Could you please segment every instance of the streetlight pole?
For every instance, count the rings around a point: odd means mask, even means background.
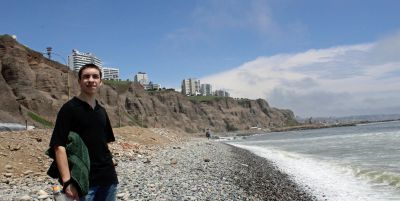
[[[59,56],[63,61],[65,66],[66,66],[68,70],[67,71],[67,89],[68,101],[70,98],[70,90],[69,73],[69,68],[67,63],[64,57],[59,54],[52,51],[52,47],[47,47],[46,50],[47,52],[42,54],[47,54],[49,60],[51,60],[51,56],[52,54],[55,55]]]
[[[119,122],[119,127],[121,127],[121,114],[120,105],[119,94],[117,91],[117,105],[118,109],[117,112],[118,110]]]

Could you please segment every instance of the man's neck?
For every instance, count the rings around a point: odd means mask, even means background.
[[[96,102],[95,95],[89,95],[84,93],[80,93],[78,97],[80,99],[83,101],[87,102],[94,110],[95,105],[96,107]]]

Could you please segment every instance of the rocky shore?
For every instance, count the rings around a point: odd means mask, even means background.
[[[118,200],[311,200],[315,199],[297,187],[286,175],[281,173],[269,162],[246,151],[218,142],[202,139],[191,139],[184,142],[174,143],[168,145],[139,148],[128,143],[113,147],[120,182],[118,196]],[[50,186],[57,182],[40,173],[26,173],[17,178],[3,179],[0,184],[0,200],[52,200]],[[7,168],[12,169],[9,165]]]

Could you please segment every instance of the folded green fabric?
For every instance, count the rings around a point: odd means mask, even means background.
[[[68,142],[66,146],[66,150],[67,154],[69,167],[71,174],[71,178],[73,181],[73,183],[77,185],[80,197],[81,197],[87,194],[89,189],[90,160],[88,150],[85,144],[77,133],[71,131],[68,136]],[[57,178],[61,180],[59,172],[57,166],[56,161],[54,160],[50,166],[47,172],[48,175],[53,178]],[[46,151],[46,155],[54,159],[55,159],[54,149],[55,148],[51,147]]]

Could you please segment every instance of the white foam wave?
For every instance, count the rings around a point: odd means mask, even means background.
[[[364,178],[366,180],[371,181],[371,183],[387,185],[400,189],[400,176],[397,174],[385,171],[375,170],[368,170],[355,167],[353,168],[352,169],[354,174],[358,177]]]
[[[263,144],[266,142],[272,142],[270,141],[277,142],[283,142],[288,143],[292,142],[301,143],[302,141],[307,142],[305,141],[325,140],[334,140],[347,139],[365,137],[370,137],[374,138],[382,136],[387,137],[391,136],[392,137],[397,137],[400,133],[400,131],[392,131],[390,132],[381,132],[361,133],[353,133],[341,135],[329,135],[325,136],[309,137],[300,138],[288,139],[282,139],[274,140],[276,139],[271,140],[271,139],[264,140],[250,141],[243,142],[243,143],[252,144]]]
[[[278,150],[278,149],[244,145],[236,143],[229,143],[235,146],[248,150],[275,163],[281,170],[291,176],[293,180],[306,190],[313,194],[320,200],[326,200],[343,201],[343,200],[362,201],[400,200],[400,193],[395,191],[394,188],[392,192],[386,188],[375,188],[366,180],[357,177],[347,168],[336,165],[309,157],[305,155]]]

